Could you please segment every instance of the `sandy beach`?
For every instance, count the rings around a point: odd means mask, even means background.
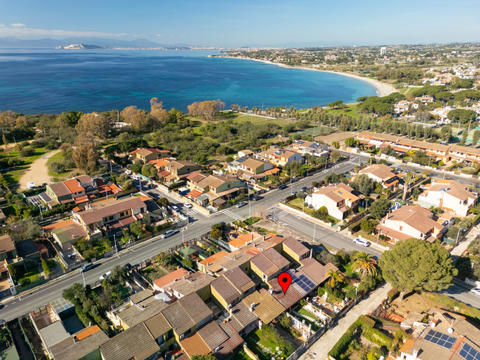
[[[367,82],[375,87],[378,96],[386,96],[392,93],[397,91],[393,85],[379,81],[378,80],[360,76],[355,74],[333,71],[317,69],[312,67],[302,66],[291,66],[279,63],[272,62],[267,60],[254,59],[245,57],[221,56],[222,57],[227,58],[247,60],[260,62],[285,68],[298,69],[331,73],[337,74],[354,78],[363,81]]]

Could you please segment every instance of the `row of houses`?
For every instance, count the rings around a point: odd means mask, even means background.
[[[399,153],[406,153],[410,151],[423,151],[428,155],[447,163],[453,160],[460,161],[465,161],[475,163],[480,163],[480,149],[452,144],[448,145],[445,145],[437,143],[431,143],[423,141],[419,141],[400,136],[367,131],[363,131],[355,137],[362,143],[379,148],[384,148],[389,147],[393,150]]]
[[[110,360],[153,359],[176,342],[180,347],[185,359],[212,353],[219,359],[229,359],[244,341],[242,337],[263,324],[269,324],[305,297],[313,293],[318,286],[328,279],[328,270],[339,270],[332,264],[323,265],[312,258],[310,249],[295,239],[272,235],[263,236],[253,233],[242,235],[242,239],[235,244],[238,249],[232,252],[221,251],[199,262],[197,273],[180,268],[153,281],[152,288],[135,293],[121,306],[107,312],[108,319],[122,332],[110,339],[95,325],[72,334],[69,333],[52,305],[47,305],[29,314],[45,347],[52,358],[73,360],[82,358]],[[288,271],[292,276],[292,284],[286,293],[281,290],[276,277],[281,271]]]
[[[93,178],[88,175],[83,175],[63,181],[47,184],[45,192],[36,195],[29,198],[30,202],[52,208],[56,205],[73,203],[79,205],[120,193],[122,189],[113,183],[107,182],[102,177],[97,177]]]

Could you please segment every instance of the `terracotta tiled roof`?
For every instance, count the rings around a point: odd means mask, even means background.
[[[165,286],[167,286],[176,281],[176,280],[188,275],[189,273],[186,269],[182,268],[180,268],[167,274],[153,281],[153,283],[156,287],[161,288]]]
[[[78,180],[76,179],[71,179],[69,180],[68,180],[63,183],[68,189],[71,193],[76,193],[84,191],[84,188],[80,185]]]

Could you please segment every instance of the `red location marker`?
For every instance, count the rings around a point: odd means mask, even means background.
[[[278,282],[282,289],[284,293],[285,294],[288,288],[291,284],[292,280],[292,276],[287,272],[283,272],[279,274],[278,278]]]

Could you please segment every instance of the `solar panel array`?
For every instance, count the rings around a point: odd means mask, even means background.
[[[309,278],[302,274],[299,277],[293,276],[293,282],[297,284],[307,293],[308,293],[316,286]]]
[[[459,353],[459,354],[463,359],[468,360],[480,360],[480,352],[475,349],[471,346],[469,344],[465,343]]]
[[[425,340],[429,341],[430,342],[441,346],[445,348],[450,349],[452,348],[457,339],[454,337],[438,332],[439,331],[430,330],[426,336],[425,335]]]

